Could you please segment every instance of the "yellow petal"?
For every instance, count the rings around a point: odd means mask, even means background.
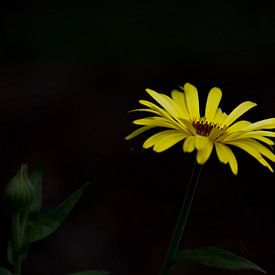
[[[269,131],[259,130],[257,131],[249,132],[242,135],[247,135],[245,134],[249,135],[251,133],[264,136],[269,137],[275,137],[275,132]]]
[[[215,117],[213,119],[213,123],[218,124],[220,124],[220,119],[223,113],[221,109],[222,108],[218,108],[216,112]]]
[[[189,153],[193,151],[195,148],[195,141],[194,143],[195,139],[194,136],[190,136],[186,138],[183,145],[183,151],[185,152],[189,152]]]
[[[145,118],[134,120],[132,123],[136,125],[148,125],[155,124],[155,122],[154,117],[147,117],[149,118]]]
[[[271,139],[261,136],[256,136],[252,137],[252,138],[260,141],[264,143],[266,143],[266,144],[271,146],[275,144],[274,143]]]
[[[167,132],[174,131],[176,130],[164,130],[166,131],[162,131],[153,135],[147,139],[144,141],[146,142],[144,142],[142,147],[145,149],[147,149],[153,146],[154,146],[154,145],[158,140],[159,139],[167,134]]]
[[[139,103],[150,108],[155,111],[161,116],[169,120],[172,120],[172,118],[168,112],[162,108],[151,102],[144,100],[139,100]]]
[[[223,123],[227,117],[226,113],[222,112],[221,108],[217,108],[219,109],[217,110],[214,118],[213,119],[213,123],[216,124],[223,125]]]
[[[196,159],[198,164],[199,164],[203,165],[209,158],[211,154],[213,147],[213,143],[209,141],[204,149],[200,150],[198,150]]]
[[[177,106],[173,101],[173,100],[166,95],[159,93],[156,92],[150,89],[146,89],[146,92],[153,98],[165,109],[173,116],[175,117],[179,117],[180,116],[180,112],[178,107]]]
[[[173,123],[172,123],[166,119],[162,117],[147,117],[149,118],[144,118],[135,120],[134,119],[133,124],[138,125],[145,125],[157,127],[162,127],[176,129],[181,129],[181,126],[175,122]]]
[[[168,149],[180,141],[186,138],[188,136],[183,133],[178,132],[174,133],[170,132],[172,133],[168,133],[164,136],[163,136],[156,141],[154,146],[153,149],[156,152],[162,152]]]
[[[275,144],[274,143],[271,139],[261,136],[251,136],[253,135],[247,137],[247,138],[249,137],[250,138],[261,141],[261,142],[266,143],[266,144],[271,146]],[[236,140],[238,140],[237,138]]]
[[[227,160],[228,158],[229,165],[233,174],[236,175],[237,175],[238,171],[238,164],[235,156],[231,149],[227,146],[225,146],[225,150],[227,154]]]
[[[219,160],[226,165],[229,161],[229,165],[233,174],[236,175],[237,175],[238,171],[238,164],[235,156],[231,149],[227,146],[223,144],[217,143],[215,143],[216,152]]]
[[[274,142],[270,139],[264,136],[275,137],[275,132],[265,131],[253,131],[251,132],[247,132],[243,134],[241,134],[235,138],[236,140],[241,139],[254,139],[259,140],[269,145],[274,145]]]
[[[275,156],[273,152],[271,151],[266,147],[262,144],[257,141],[250,139],[251,140],[246,140],[242,141],[244,142],[248,145],[254,148],[262,155],[266,157],[272,161],[275,162]]]
[[[226,131],[223,129],[218,128],[214,127],[210,132],[209,137],[210,140],[214,140],[217,141],[221,139],[223,139],[221,138],[225,135]]]
[[[249,121],[242,120],[235,123],[228,128],[226,134],[225,134],[219,138],[218,138],[217,142],[218,141],[222,143],[226,143],[232,140],[235,140],[239,138],[239,136],[247,132],[243,130],[245,127],[251,124]]]
[[[242,115],[249,110],[257,105],[257,104],[250,101],[245,101],[247,102],[244,102],[239,105],[229,114],[227,118],[224,122],[224,124],[228,126],[230,125]]]
[[[151,109],[141,108],[139,109],[134,109],[130,111],[129,112],[129,113],[136,112],[148,112],[153,113],[159,115],[161,114],[155,110]]]
[[[251,124],[251,122],[244,120],[240,120],[242,121],[239,121],[230,126],[230,127],[226,130],[230,133],[238,131],[243,130],[243,128],[244,128]]]
[[[208,95],[205,112],[205,116],[208,121],[213,121],[213,120],[215,116],[220,102],[222,97],[222,91],[218,88],[215,87],[211,89]]]
[[[194,137],[195,142],[195,146],[197,150],[202,150],[206,149],[206,148],[210,142],[209,138],[204,136],[203,136],[198,135]]]
[[[198,93],[196,87],[190,84],[191,83],[186,83],[184,86],[185,98],[189,114],[191,119],[198,120],[200,119],[199,100]]]
[[[124,138],[127,140],[129,140],[146,131],[154,127],[155,126],[144,126],[136,130]]]
[[[170,114],[164,109],[156,105],[155,104],[145,100],[140,100],[139,103],[144,105],[152,109],[152,113],[160,114],[158,115],[163,118],[164,118],[172,124],[174,124],[181,128],[185,129],[186,128],[184,123],[182,122],[182,118],[176,118],[174,115],[174,117]],[[173,104],[176,104],[174,101]],[[170,100],[172,100],[171,98]],[[142,108],[141,110],[143,110]],[[175,126],[174,128],[176,128]]]
[[[181,112],[182,117],[185,119],[189,120],[190,118],[190,117],[186,103],[184,95],[185,94],[177,90],[173,90],[171,94],[173,99],[179,108]]]
[[[273,172],[273,170],[269,164],[261,155],[256,149],[249,144],[248,144],[246,140],[242,141],[233,141],[228,144],[230,144],[238,147],[243,150],[249,154],[262,164],[262,165],[266,167],[272,172]]]
[[[275,127],[275,118],[271,118],[263,120],[253,123],[250,125],[244,128],[243,130],[248,131],[264,129],[274,129]]]
[[[225,149],[225,145],[219,143],[215,143],[215,147],[217,156],[220,162],[225,164],[228,163],[227,153]]]
[[[196,131],[190,122],[191,121],[189,121],[185,119],[180,119],[181,122],[186,130],[190,135],[194,135],[194,136],[196,135]]]

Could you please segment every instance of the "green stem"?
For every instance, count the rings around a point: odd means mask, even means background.
[[[21,247],[22,242],[21,241],[21,228],[20,215],[20,211],[17,211],[12,214],[12,241],[13,259],[13,263],[14,275],[21,275],[21,261],[19,255],[19,251]]]
[[[21,245],[22,245],[25,235],[26,225],[28,218],[29,211],[27,208],[26,210],[22,210],[21,217],[21,230],[20,234],[21,233],[20,237],[21,241]]]
[[[174,231],[169,247],[167,253],[160,275],[169,275],[173,266],[174,262],[174,260],[173,260],[177,253],[180,242],[182,238],[182,236],[190,211],[199,180],[202,166],[195,163],[194,167],[192,171],[191,177],[189,181],[187,189],[181,210],[180,211],[176,225]]]

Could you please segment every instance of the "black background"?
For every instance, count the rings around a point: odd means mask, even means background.
[[[149,99],[144,91],[147,87],[167,93],[188,81],[198,88],[203,103],[211,87],[218,86],[223,90],[222,107],[228,113],[239,103],[248,99],[259,104],[244,117],[254,121],[274,116],[275,28],[274,8],[265,1],[255,3],[246,1],[233,1],[221,3],[209,1],[172,1],[143,3],[139,1],[116,2],[108,0],[48,5],[10,2],[1,8],[0,50],[0,165],[1,190],[23,162],[28,163],[31,170],[40,165],[45,166],[44,197],[44,210],[54,207],[86,181],[92,182],[89,189],[61,228],[53,235],[42,241],[33,244],[24,267],[25,275],[61,274],[88,269],[110,270],[116,275],[153,275],[159,272],[193,164],[194,155],[183,154],[179,145],[161,154],[140,150],[146,134],[128,142],[123,139],[136,128],[129,123],[139,114],[128,114],[129,110],[138,107],[138,99]],[[271,274],[275,274],[274,235],[274,175],[249,156],[236,150],[239,166],[239,174],[235,178],[227,166],[220,164],[214,154],[204,168],[202,178],[182,244],[186,248],[205,246],[215,246],[226,249],[255,261]],[[0,265],[7,266],[5,258],[10,212],[1,200],[1,230]],[[173,274],[234,274],[231,272],[208,268],[189,263],[178,264]],[[251,271],[236,274],[255,274]]]

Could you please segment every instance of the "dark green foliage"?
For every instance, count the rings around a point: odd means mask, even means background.
[[[86,189],[89,183],[86,183],[75,192],[68,198],[64,202],[54,209],[49,211],[50,212],[40,214],[35,218],[33,220],[29,221],[26,233],[26,241],[29,243],[43,239],[54,232],[63,222],[79,200]],[[39,205],[39,201],[38,203],[37,205]]]
[[[12,238],[9,240],[8,245],[7,254],[8,260],[12,266],[15,274],[21,274],[21,266],[27,256],[30,245],[32,242],[44,239],[58,229],[78,202],[88,186],[88,183],[85,184],[68,197],[65,201],[55,208],[45,213],[41,213],[42,197],[43,169],[36,169],[29,178],[27,171],[27,165],[22,165],[19,171],[7,185],[6,192],[7,201],[13,210],[12,217]],[[104,275],[109,273],[107,272],[93,271],[88,271],[84,273],[79,274]],[[0,275],[11,275],[11,273],[6,269],[0,267]]]
[[[248,260],[233,254],[224,250],[212,247],[202,247],[204,248],[190,249],[186,249],[179,252],[175,258],[174,257],[175,262],[187,260],[187,261],[191,261],[205,265],[213,267],[219,268],[236,271],[250,269],[258,271],[263,273],[267,273],[264,270],[254,263]]]
[[[2,267],[0,267],[0,275],[13,275],[10,271]]]

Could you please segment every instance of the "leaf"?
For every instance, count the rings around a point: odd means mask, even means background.
[[[81,272],[71,273],[68,275],[106,275],[111,274],[111,272],[103,271],[83,271]]]
[[[31,182],[34,188],[34,199],[32,203],[29,208],[29,214],[31,215],[40,213],[41,209],[42,201],[42,185],[44,172],[42,167],[40,167],[33,171],[33,172],[30,177]]]
[[[46,213],[41,214],[35,219],[29,223],[26,234],[26,239],[28,243],[34,242],[43,239],[53,233],[64,221],[81,197],[86,189],[89,183],[86,183],[71,195],[61,204],[56,208]]]
[[[0,275],[13,275],[8,269],[1,267],[0,268]]]
[[[267,272],[254,263],[248,260],[221,249],[210,247],[202,247],[204,248],[190,249],[185,249],[178,253],[174,260],[176,261],[181,261],[185,260],[190,261],[213,267],[236,271],[241,270],[250,269],[265,273]]]

